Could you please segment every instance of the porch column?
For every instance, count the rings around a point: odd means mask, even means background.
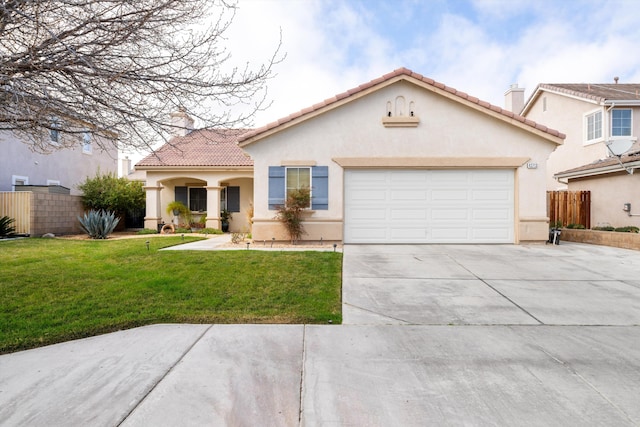
[[[159,186],[146,186],[142,188],[145,190],[146,198],[146,214],[144,220],[144,227],[148,229],[157,229],[157,225],[161,222],[162,218],[160,208],[160,193],[163,187]]]
[[[220,190],[223,188],[219,186],[206,186],[207,194],[207,212],[206,227],[208,228],[221,229],[220,218]]]

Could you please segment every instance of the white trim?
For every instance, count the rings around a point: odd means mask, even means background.
[[[29,178],[26,176],[12,175],[12,191],[15,191],[16,181],[22,181],[25,183],[22,185],[29,185]]]
[[[586,146],[602,142],[605,140],[606,121],[604,112],[602,108],[598,108],[593,110],[583,113],[583,145]],[[602,114],[601,115],[601,136],[593,139],[588,139],[588,131],[589,133],[588,124],[588,118],[598,113]]]
[[[81,143],[82,147],[82,152],[83,154],[87,154],[89,155],[93,153],[92,139],[91,133],[90,133],[86,131],[82,134],[82,139]],[[86,139],[88,135],[88,141],[84,140]]]

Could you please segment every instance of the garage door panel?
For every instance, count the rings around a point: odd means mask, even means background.
[[[508,170],[346,170],[345,175],[345,225],[344,234],[346,243],[514,243],[514,171]]]
[[[474,201],[503,201],[507,202],[511,200],[510,196],[511,192],[505,189],[503,190],[487,190],[483,189],[481,190],[472,190],[471,195],[471,199]]]
[[[454,200],[463,201],[467,201],[469,197],[467,189],[454,189],[446,190],[432,190],[430,200],[434,202],[443,201],[450,201]]]
[[[370,220],[385,221],[387,218],[387,209],[352,209],[349,215],[349,220]]]
[[[465,221],[469,219],[469,214],[468,210],[464,209],[456,209],[448,208],[442,209],[432,208],[431,211],[431,216],[430,216],[432,220],[463,220]]]
[[[414,242],[420,242],[424,241],[427,235],[427,230],[423,227],[393,227],[389,230],[391,231],[390,235],[391,239],[397,240],[401,240],[405,243]]]
[[[426,190],[415,190],[403,189],[401,190],[391,190],[390,196],[390,200],[394,202],[411,201],[419,200],[426,201],[428,196]]]
[[[496,220],[505,221],[510,219],[510,211],[506,209],[472,209],[471,214],[471,218],[474,220]]]
[[[426,221],[427,217],[427,211],[424,209],[416,209],[408,208],[406,209],[392,209],[390,217],[391,220],[414,220],[418,219]]]

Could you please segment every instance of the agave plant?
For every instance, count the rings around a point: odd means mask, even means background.
[[[4,216],[0,218],[0,238],[9,237],[15,234],[15,228],[12,224],[16,221],[14,219],[7,216]]]
[[[93,239],[106,239],[113,231],[119,222],[119,218],[116,217],[114,212],[102,210],[92,210],[85,213],[83,217],[77,217],[84,231]]]

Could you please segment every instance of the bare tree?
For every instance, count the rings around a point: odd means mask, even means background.
[[[219,0],[0,0],[0,130],[11,130],[24,136],[34,151],[47,151],[51,149],[49,138],[43,137],[52,131],[60,135],[60,147],[76,145],[79,133],[88,133],[101,136],[95,140],[102,147],[148,148],[170,132],[169,114],[179,109],[198,119],[202,127],[249,127],[254,113],[265,107],[266,81],[273,76],[273,67],[279,60],[279,44],[266,62],[253,68],[249,63],[237,68],[230,65],[230,54],[225,46],[224,34],[233,20],[237,4]]]

